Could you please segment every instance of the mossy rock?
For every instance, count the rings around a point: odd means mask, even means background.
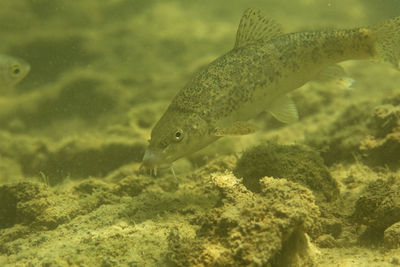
[[[305,233],[320,231],[320,215],[319,208],[315,205],[314,198],[310,190],[296,183],[285,180],[266,177],[260,179],[260,194],[255,194],[246,189],[235,176],[230,173],[214,173],[211,178],[212,182],[220,192],[221,200],[220,205],[210,210],[204,215],[198,218],[196,223],[200,226],[196,232],[196,236],[192,238],[183,238],[172,231],[169,237],[169,247],[172,253],[168,255],[173,266],[314,266],[313,252]]]
[[[48,200],[48,191],[45,185],[28,182],[22,182],[13,184],[0,186],[0,229],[11,227],[17,224],[23,224],[28,225],[31,223],[50,205]]]
[[[238,177],[242,177],[245,186],[254,192],[260,192],[261,188],[259,183],[259,179],[266,176],[270,176],[276,178],[285,178],[291,181],[296,182],[305,186],[312,190],[317,199],[324,198],[329,201],[336,199],[339,194],[338,184],[332,177],[319,154],[311,149],[296,145],[282,145],[270,142],[252,148],[243,153],[242,157],[238,161],[234,173]]]
[[[355,210],[352,217],[357,223],[366,225],[367,229],[364,234],[360,237],[360,241],[367,244],[379,242],[383,241],[384,235],[384,231],[393,224],[400,221],[400,178],[395,176],[390,176],[387,180],[381,179],[372,182],[368,185],[355,204]]]

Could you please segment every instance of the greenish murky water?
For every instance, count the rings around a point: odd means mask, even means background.
[[[159,170],[156,178],[139,169],[152,129],[176,94],[197,70],[233,48],[238,24],[245,8],[256,8],[279,23],[286,33],[323,29],[350,28],[373,25],[400,15],[400,4],[396,1],[326,0],[277,1],[142,1],[114,0],[110,1],[23,0],[0,2],[0,54],[23,59],[30,65],[29,73],[15,86],[4,82],[5,77],[21,74],[24,64],[5,63],[0,55],[0,266],[345,266],[392,266],[400,263],[400,102],[400,72],[389,64],[372,61],[348,61],[340,64],[348,76],[355,80],[350,89],[340,89],[334,84],[310,83],[291,93],[300,117],[298,122],[286,125],[264,112],[253,120],[259,131],[251,135],[222,138],[204,149],[174,162],[176,177],[168,170]]]

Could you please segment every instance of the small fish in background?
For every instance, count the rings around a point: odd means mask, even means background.
[[[310,81],[331,81],[343,88],[351,88],[354,80],[346,76],[343,70],[336,64],[348,60],[366,60],[375,59],[392,63],[395,68],[400,68],[400,16],[374,26],[339,30],[301,32],[284,34],[277,23],[263,16],[261,11],[254,9],[248,9],[243,14],[236,36],[236,42],[233,49],[215,60],[194,75],[184,88],[180,90],[151,132],[151,139],[143,158],[142,166],[151,170],[156,174],[158,168],[171,167],[175,160],[195,152],[224,136],[231,135],[244,135],[254,132],[257,128],[248,121],[264,111],[268,111],[277,119],[285,123],[298,121],[298,114],[294,102],[286,95]]]
[[[30,70],[30,64],[24,60],[20,58],[8,55],[0,54],[0,89],[7,88],[11,88],[13,87],[26,77]]]

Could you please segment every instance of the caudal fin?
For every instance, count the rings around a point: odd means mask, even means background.
[[[376,50],[378,58],[384,61],[392,63],[397,69],[400,69],[400,17],[395,18],[391,19],[375,26],[371,27],[371,31],[372,30],[376,39]]]

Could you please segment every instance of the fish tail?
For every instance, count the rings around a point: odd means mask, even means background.
[[[371,31],[372,31],[376,39],[376,43],[375,47],[376,51],[376,55],[378,59],[388,62],[394,65],[395,68],[400,69],[400,16],[371,27]]]

